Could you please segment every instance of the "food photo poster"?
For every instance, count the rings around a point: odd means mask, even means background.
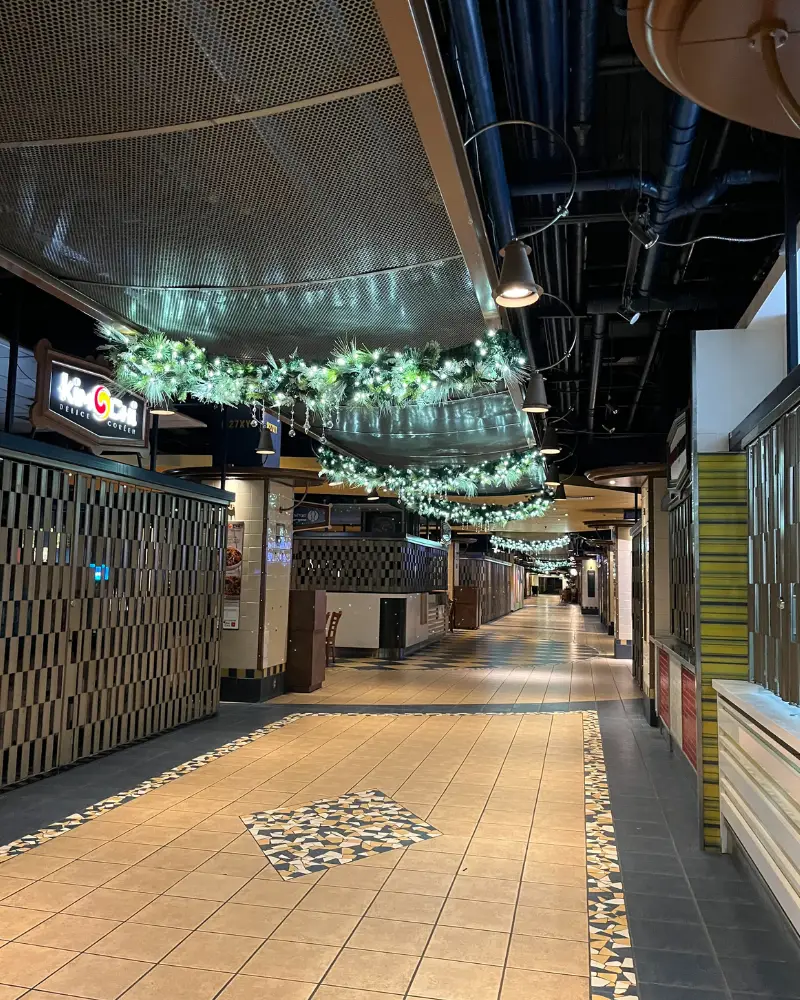
[[[223,629],[230,630],[239,630],[243,552],[244,522],[229,522],[227,526],[227,536],[225,554],[225,565],[223,619]]]

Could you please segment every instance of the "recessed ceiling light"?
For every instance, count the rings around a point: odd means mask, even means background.
[[[615,479],[612,479],[608,480],[608,485],[610,486],[614,486],[616,485],[616,481]]]

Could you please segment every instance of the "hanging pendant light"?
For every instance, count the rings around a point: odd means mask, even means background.
[[[258,445],[256,449],[256,453],[262,455],[271,455],[275,454],[275,450],[272,433],[266,424],[262,424]]]
[[[551,489],[557,489],[560,484],[560,478],[558,470],[554,463],[548,462],[545,467],[544,484],[547,487]]]
[[[534,371],[527,385],[522,407],[523,411],[534,413],[545,413],[549,411],[550,405],[547,400],[544,378],[539,371]]]
[[[556,431],[552,426],[547,426],[540,449],[541,455],[558,455],[562,450]]]
[[[529,259],[531,247],[519,240],[513,240],[500,250],[503,261],[499,282],[494,295],[495,300],[499,305],[510,308],[519,308],[537,303],[543,289],[535,282]]]

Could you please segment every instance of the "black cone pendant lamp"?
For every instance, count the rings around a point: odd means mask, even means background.
[[[549,411],[550,406],[547,400],[544,379],[542,375],[538,371],[534,371],[527,385],[522,407],[523,411],[533,413],[545,413]]]
[[[272,433],[266,424],[262,424],[258,445],[256,449],[256,453],[262,455],[270,455],[275,454],[275,450]]]
[[[531,247],[519,240],[513,240],[500,250],[503,261],[499,282],[494,295],[495,300],[499,305],[509,308],[519,308],[533,304],[539,299],[543,289],[535,282],[529,259]]]

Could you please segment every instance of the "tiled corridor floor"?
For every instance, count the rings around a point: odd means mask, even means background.
[[[0,863],[0,999],[78,997],[90,1000],[212,1000],[400,1000],[586,1000],[590,997],[672,1000],[776,1000],[800,997],[799,953],[764,899],[730,858],[703,854],[697,847],[694,774],[643,719],[627,663],[607,659],[608,638],[575,610],[541,598],[526,609],[473,635],[456,635],[432,653],[381,669],[353,663],[333,670],[320,697],[291,695],[265,706],[222,706],[220,716],[0,796],[0,833],[15,855]],[[255,823],[264,851],[240,818],[269,812]],[[349,792],[383,794],[332,802]],[[617,846],[625,885],[624,899],[616,863]]]

